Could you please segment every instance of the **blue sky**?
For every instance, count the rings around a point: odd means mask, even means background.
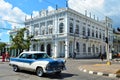
[[[12,28],[16,27],[24,27],[24,25],[22,24],[17,24],[20,23],[24,23],[25,17],[25,16],[30,17],[31,14],[33,14],[33,16],[38,14],[38,12],[44,9],[53,10],[54,10],[57,3],[58,7],[58,8],[62,8],[65,7],[66,3],[66,0],[0,0],[0,40],[1,38],[0,42],[9,42],[9,30],[1,29],[2,28],[14,29]],[[120,21],[119,23],[120,15],[120,4],[119,6],[120,2],[119,0],[68,0],[68,6],[73,9],[80,12],[80,13],[84,14],[86,9],[88,13],[87,15],[89,16],[90,11],[93,17],[93,15],[96,15],[97,18],[98,16],[100,20],[104,18],[103,17],[107,16],[111,18],[112,18],[113,22],[113,26],[114,28],[119,27],[120,27]],[[13,23],[16,22],[18,23]]]

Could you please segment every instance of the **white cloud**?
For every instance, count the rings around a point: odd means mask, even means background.
[[[52,6],[48,6],[48,11],[52,11],[55,10]]]
[[[69,3],[69,7],[75,10],[81,12],[79,13],[85,14],[85,11],[86,9],[89,14],[90,12],[94,15],[95,14],[101,15],[97,13],[101,12],[104,4],[104,0],[98,0],[100,1],[96,0],[69,0],[68,5]],[[88,14],[87,13],[87,15],[88,15]]]
[[[33,17],[35,17],[39,16],[39,11],[33,11],[32,14]]]
[[[28,14],[26,14],[21,10],[17,7],[13,7],[10,3],[6,2],[3,0],[1,0],[0,3],[0,18],[3,20],[8,20],[8,23],[12,25],[12,29],[14,26],[18,26],[21,27],[21,24],[17,24],[20,23],[24,22],[25,16],[26,15]],[[19,23],[14,23],[14,22],[18,22]],[[3,5],[4,5],[4,6],[3,7]]]
[[[33,19],[35,17],[39,17],[40,13],[39,15],[39,11],[33,11],[32,14]],[[48,6],[48,9],[46,10],[51,11],[55,10],[52,6]],[[31,17],[31,15],[27,15],[27,19],[30,19]]]
[[[120,18],[120,7],[119,9],[120,5],[119,6],[120,2],[119,0],[69,0],[68,3],[70,8],[74,9],[74,10],[78,11],[83,14],[85,14],[85,10],[87,10],[88,15],[87,13],[88,17],[90,12],[91,12],[93,18],[93,14],[94,15],[98,16],[100,20],[104,18],[106,16],[110,17],[111,19],[112,17],[113,23],[113,27],[117,27],[115,26],[119,27],[120,25],[119,21],[118,21]]]

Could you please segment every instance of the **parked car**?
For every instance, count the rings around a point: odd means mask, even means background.
[[[44,73],[53,73],[60,74],[61,72],[62,71],[66,69],[65,64],[65,60],[61,59],[54,59],[49,57],[46,52],[34,51],[30,51],[26,52],[22,52],[18,57],[14,58],[10,58],[10,64],[13,68],[13,71],[18,72],[16,71],[25,70],[35,72],[36,72],[37,76],[41,77],[41,75],[42,77]]]

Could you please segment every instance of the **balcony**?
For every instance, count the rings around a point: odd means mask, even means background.
[[[63,33],[59,33],[57,34],[51,34],[39,35],[34,36],[34,39],[43,39],[41,40],[49,39],[58,38],[62,38],[67,36],[67,34]]]

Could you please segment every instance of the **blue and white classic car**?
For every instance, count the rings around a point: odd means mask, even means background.
[[[59,59],[55,59],[51,58],[46,54],[48,53],[37,51],[30,51],[26,52],[22,52],[18,57],[14,58],[10,58],[10,64],[13,68],[13,71],[17,72],[17,71],[21,70],[25,70],[29,71],[36,72],[37,76],[41,77],[41,75],[42,77],[44,73],[53,73],[60,74],[62,70],[63,70],[67,69],[65,67],[65,60]]]

